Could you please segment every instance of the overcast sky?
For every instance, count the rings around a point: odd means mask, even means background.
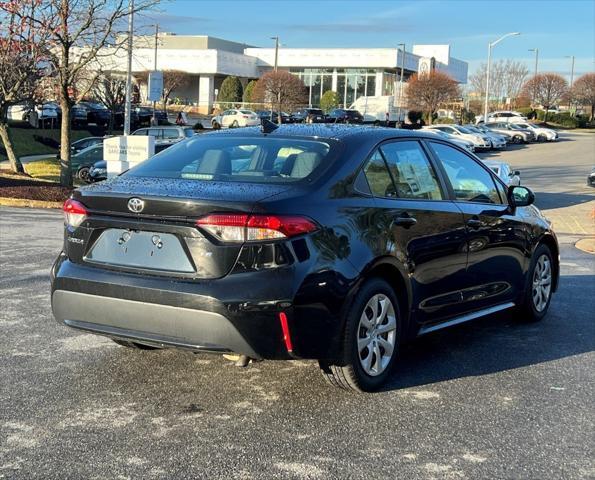
[[[389,0],[279,0],[275,1],[247,0],[164,0],[160,7],[161,12],[143,20],[148,23],[159,22],[164,30],[180,34],[211,35],[256,46],[271,46],[274,42],[268,38],[279,34],[282,43],[288,47],[394,47],[399,43],[405,42],[409,51],[412,44],[451,44],[451,56],[470,62],[470,74],[479,63],[487,61],[487,43],[508,32],[519,31],[523,35],[506,39],[493,49],[493,59],[513,59],[525,61],[533,71],[534,54],[527,49],[538,47],[539,51],[539,71],[555,71],[569,76],[571,60],[564,57],[572,55],[576,57],[575,70],[577,74],[595,70],[595,0],[563,1],[546,0],[534,1],[497,1],[465,0],[448,1],[412,0],[405,1]]]

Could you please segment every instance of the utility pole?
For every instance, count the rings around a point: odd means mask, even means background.
[[[134,5],[134,0],[129,0],[129,10],[128,17],[129,15],[128,30],[128,50],[126,87],[125,106],[124,135],[130,135],[131,115],[132,78],[132,60],[133,38],[133,27]]]
[[[571,58],[571,69],[570,82],[569,103],[569,109],[573,108],[572,107],[572,92],[571,90],[573,85],[574,77],[575,56],[573,55],[571,56],[565,56],[565,58]]]
[[[504,35],[494,42],[488,43],[488,57],[487,61],[486,82],[485,100],[484,109],[484,114],[483,119],[484,123],[487,123],[488,110],[489,94],[490,71],[491,57],[491,53],[492,47],[496,45],[507,37],[520,35],[520,32],[513,32]]]
[[[399,98],[398,113],[398,117],[397,121],[400,122],[401,120],[402,109],[401,104],[402,106],[403,86],[404,69],[405,59],[405,43],[401,43],[397,45],[402,47],[401,64],[400,74],[399,87]]]
[[[157,23],[155,26],[154,51],[154,69],[153,69],[156,73],[157,69],[157,65],[158,43],[158,36],[159,26]],[[152,121],[153,125],[157,125],[156,110],[156,102],[154,99],[153,104],[153,116]]]
[[[533,52],[535,52],[535,61],[534,74],[534,78],[536,78],[538,73],[538,59],[539,51],[538,47],[533,49],[529,49],[528,51]],[[536,90],[536,86],[534,83],[533,94],[533,98],[532,100],[534,104],[535,102]]]

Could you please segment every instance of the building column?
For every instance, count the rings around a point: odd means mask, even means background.
[[[338,77],[337,70],[336,68],[333,69],[332,78],[332,83],[331,90],[335,92],[337,92],[338,81]]]
[[[383,84],[383,72],[380,68],[376,71],[375,92],[375,96],[382,96]]]
[[[200,75],[199,82],[199,112],[205,114],[210,114],[213,107],[214,97],[214,75]]]

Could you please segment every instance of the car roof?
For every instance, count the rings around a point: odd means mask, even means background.
[[[315,139],[343,140],[348,141],[360,139],[369,139],[375,141],[381,141],[384,139],[404,137],[416,137],[432,139],[436,139],[436,135],[420,130],[401,129],[360,125],[314,123],[316,124],[289,124],[281,125],[272,132],[266,135],[272,138],[277,137],[307,137]],[[230,129],[213,131],[203,134],[209,136],[258,137],[264,135],[259,127],[247,127],[239,129]]]

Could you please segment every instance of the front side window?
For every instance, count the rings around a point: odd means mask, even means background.
[[[494,181],[490,173],[480,165],[473,159],[462,152],[450,146],[444,144],[433,142],[428,142],[444,169],[452,187],[457,201],[465,201],[483,203],[501,203]]]
[[[177,139],[179,136],[178,130],[169,128],[170,129],[163,129],[163,138],[168,139]]]
[[[385,158],[396,187],[396,193],[399,198],[423,200],[442,200],[442,194],[436,174],[421,146],[417,141],[401,141],[383,144],[380,149]]]

